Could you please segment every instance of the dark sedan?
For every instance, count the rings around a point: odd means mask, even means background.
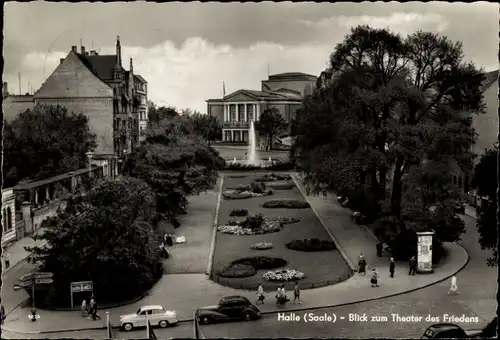
[[[197,311],[197,319],[199,323],[205,324],[228,321],[249,320],[255,320],[260,318],[260,310],[255,306],[246,298],[242,296],[229,296],[221,299],[218,305],[214,306],[201,307]]]

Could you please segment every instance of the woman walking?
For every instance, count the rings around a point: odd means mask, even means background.
[[[257,300],[256,304],[259,304],[259,301],[262,304],[264,304],[264,298],[265,300],[264,291],[261,283],[259,283],[257,291]]]
[[[361,253],[359,258],[358,265],[358,272],[361,274],[366,275],[366,267],[367,263],[362,254]]]
[[[82,317],[86,317],[88,314],[87,305],[86,302],[85,298],[82,302],[81,307],[81,313]]]
[[[459,289],[457,284],[457,280],[456,276],[453,276],[451,281],[451,285],[449,291],[448,290],[448,295],[459,295]]]

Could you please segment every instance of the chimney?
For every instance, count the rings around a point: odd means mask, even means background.
[[[65,59],[64,58],[60,58],[60,64],[62,64],[63,63]]]
[[[72,52],[77,53],[77,46],[72,46],[71,49]]]
[[[133,73],[133,60],[134,59],[130,58],[130,72]]]
[[[81,46],[81,54],[84,55],[85,55],[85,47],[83,46]]]
[[[91,50],[90,53],[91,56],[93,56],[97,55],[97,52],[95,50]]]

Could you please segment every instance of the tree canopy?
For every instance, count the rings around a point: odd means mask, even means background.
[[[479,241],[480,246],[484,249],[491,250],[492,252],[491,256],[487,259],[487,263],[491,266],[496,266],[498,254],[497,243],[497,190],[498,186],[497,182],[498,168],[498,144],[491,149],[487,149],[481,156],[475,167],[471,183],[472,187],[477,190],[478,196],[486,198],[481,205],[479,216],[476,222],[477,228],[480,236]]]
[[[453,207],[461,197],[459,191],[452,183],[452,170],[459,170],[466,174],[471,173],[474,156],[470,150],[476,136],[471,125],[471,115],[483,112],[484,105],[481,88],[482,72],[463,60],[462,46],[436,34],[419,31],[404,38],[385,29],[374,29],[367,26],[358,26],[337,46],[330,58],[330,67],[334,74],[331,84],[306,98],[292,125],[292,134],[296,137],[294,146],[295,158],[305,170],[308,184],[315,193],[326,187],[344,194],[360,194],[368,207],[377,206],[378,212],[368,212],[393,217],[389,220],[397,221],[396,234],[405,229],[416,231],[434,229],[443,242],[456,240],[463,231],[463,222],[456,218]],[[366,203],[366,197],[370,197],[370,203]]]
[[[62,305],[69,303],[69,294],[60,294],[64,291],[68,291],[70,282],[92,280],[94,284],[94,291],[100,301],[119,301],[134,297],[148,290],[161,273],[159,267],[160,260],[159,247],[160,238],[154,231],[152,224],[156,209],[156,200],[151,188],[143,181],[128,177],[116,179],[107,179],[96,182],[86,194],[77,194],[69,199],[64,210],[58,211],[56,216],[45,219],[42,224],[43,234],[34,238],[47,240],[46,246],[28,248],[31,261],[41,261],[41,270],[54,273],[54,285],[45,297],[46,303]]]
[[[95,135],[90,132],[87,117],[83,114],[76,114],[68,111],[64,106],[37,106],[32,110],[28,110],[22,113],[11,122],[6,122],[4,126],[4,156],[3,160],[4,174],[4,187],[12,186],[23,179],[40,179],[75,170],[85,167],[87,163],[86,153],[94,150],[96,146]]]
[[[126,163],[125,171],[131,176],[145,180],[155,191],[157,204],[158,218],[167,220],[175,227],[181,226],[177,216],[185,211],[187,203],[186,195],[197,194],[214,186],[217,176],[217,170],[223,168],[224,161],[213,148],[207,145],[203,137],[196,133],[192,121],[189,117],[179,115],[162,120],[148,129],[146,139],[139,147],[133,150]]]
[[[259,120],[256,125],[256,129],[259,131],[260,135],[267,138],[268,142],[268,148],[272,150],[273,139],[286,129],[288,125],[284,118],[281,114],[277,108],[272,107],[263,111],[259,118]]]

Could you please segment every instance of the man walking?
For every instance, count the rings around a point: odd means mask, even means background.
[[[409,265],[410,269],[409,271],[409,275],[415,275],[416,271],[416,269],[417,265],[415,256],[412,256],[410,260],[409,261]]]
[[[376,251],[377,257],[382,257],[382,254],[383,246],[381,242],[382,241],[378,241],[376,245]]]
[[[295,282],[294,291],[294,298],[293,303],[301,303],[300,296],[299,282]]]
[[[390,258],[390,265],[389,269],[390,273],[390,278],[394,278],[395,266],[394,258]]]

